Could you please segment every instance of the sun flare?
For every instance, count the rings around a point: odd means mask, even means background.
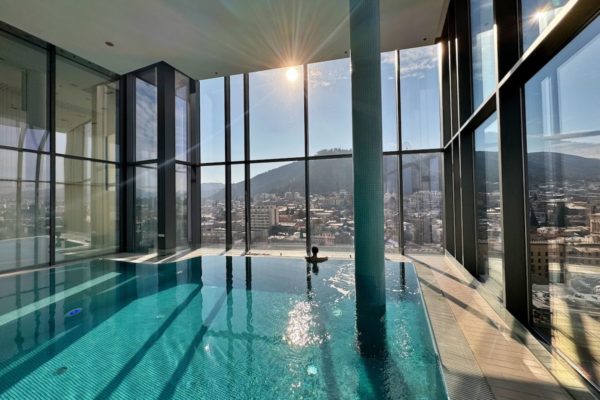
[[[298,73],[297,68],[293,67],[291,67],[287,69],[286,76],[289,82],[295,82],[298,78]]]

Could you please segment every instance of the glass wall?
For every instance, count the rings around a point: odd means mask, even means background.
[[[494,92],[496,84],[496,51],[494,27],[494,19],[493,0],[470,0],[471,51],[472,63],[472,79],[473,109],[477,109],[483,102],[489,96]]]
[[[401,194],[399,189],[400,185],[400,168],[398,155],[384,156],[384,231],[385,249],[386,253],[394,253],[401,252],[402,247],[400,234],[401,230],[400,205]]]
[[[157,73],[156,68],[151,68],[136,75],[135,144],[136,162],[141,163],[135,166],[135,251],[152,251],[157,248],[158,220],[158,177],[157,173],[158,141],[158,106]]]
[[[139,251],[151,250],[156,248],[158,215],[157,192],[157,169],[156,164],[138,165],[135,170],[135,247]]]
[[[398,144],[398,79],[397,75],[398,71],[398,62],[397,60],[398,54],[395,50],[390,52],[382,53],[381,58],[381,81],[382,103],[382,131],[383,151],[398,151]]]
[[[245,128],[244,97],[244,80],[243,75],[230,76],[230,90],[231,140],[231,161],[240,161],[245,159],[245,138],[244,134]]]
[[[177,161],[189,161],[188,153],[192,150],[189,145],[189,104],[190,82],[189,78],[179,72],[175,72],[175,136],[176,158]]]
[[[116,251],[118,247],[118,209],[117,182],[118,174],[115,162],[119,160],[118,131],[118,112],[119,84],[105,76],[57,55],[56,64],[56,152],[65,156],[56,158],[56,253],[56,261],[68,260]],[[90,160],[70,159],[70,155],[85,158]]]
[[[0,271],[47,263],[49,259],[49,227],[50,197],[49,156],[34,152],[22,152],[0,148],[0,221]]]
[[[492,114],[474,133],[475,147],[474,171],[475,189],[476,225],[477,249],[477,275],[500,300],[503,298],[503,255],[502,232],[502,214],[501,201],[498,129],[496,114]]]
[[[303,71],[302,67],[290,67],[251,73],[249,77],[250,137],[250,156],[252,160],[297,157],[304,157],[304,104]]]
[[[443,226],[442,215],[443,211],[442,188],[441,152],[431,154],[415,154],[402,156],[403,214],[404,218],[403,229],[405,253],[443,253]]]
[[[215,78],[201,81],[200,82],[200,98],[201,144],[200,148],[201,152],[201,163],[225,162],[225,93],[224,78]]]
[[[177,164],[175,173],[176,205],[176,242],[177,246],[188,246],[190,242],[188,215],[188,199],[190,167],[181,164]]]
[[[258,163],[250,165],[251,189],[250,219],[251,229],[251,248],[263,250],[292,250],[305,251],[306,242],[305,169],[303,160],[290,163]]]
[[[55,241],[57,262],[75,259],[105,253],[116,252],[118,247],[118,200],[117,191],[118,183],[117,168],[114,164],[56,157],[56,236]]]
[[[140,74],[136,78],[136,161],[154,160],[157,159],[157,105],[156,69],[154,68]]]
[[[113,82],[107,77],[57,55],[56,66],[56,153],[61,154],[110,161],[118,161],[117,126],[118,82]]]
[[[228,183],[220,171],[219,180],[202,180],[203,193],[212,193],[202,197],[203,245],[242,249],[249,247],[252,251],[277,254],[286,250],[296,250],[303,253],[307,244],[315,245],[329,253],[338,252],[346,257],[354,252],[354,235],[351,84],[349,58],[300,66],[248,73],[248,115],[244,110],[244,75],[229,76],[230,100],[228,106],[231,113],[231,160],[226,160],[221,156],[201,160],[202,169],[210,168],[221,171],[231,167],[231,179]],[[421,158],[439,160],[441,141],[439,46],[435,45],[406,50],[389,52],[381,54],[382,127],[385,175],[384,200],[386,252],[402,252],[401,172],[400,153],[427,150]],[[441,217],[440,162],[426,168],[435,172],[434,184],[426,183],[430,177],[419,178],[423,187],[413,191],[431,193],[428,199],[422,193],[419,205],[409,207],[411,243],[416,229],[420,252],[440,252],[442,230]],[[227,243],[224,197],[226,185],[231,185],[231,215],[232,243]],[[225,132],[224,127],[209,139],[221,143],[211,153],[225,153]],[[201,127],[213,122],[215,115],[207,105],[201,113]],[[399,90],[401,86],[401,102],[406,103],[402,110],[403,146],[399,145]],[[225,87],[219,78],[200,82],[201,89],[212,83],[217,85],[216,92],[221,93]],[[204,185],[218,183],[224,190],[216,195]],[[249,123],[249,143],[245,142],[244,130],[247,119]],[[219,93],[216,116],[221,121],[221,97]],[[310,210],[310,231],[307,236],[306,212]],[[427,214],[426,229],[418,220],[422,214]],[[218,239],[214,239],[213,226],[221,226]],[[246,189],[249,185],[250,202],[246,202]],[[249,182],[245,181],[246,168],[249,168]],[[305,135],[305,116],[308,123]],[[308,182],[308,195],[306,189],[305,177]],[[246,150],[251,157],[245,159]]]
[[[522,13],[521,18],[523,50],[526,51],[531,45],[546,29],[559,14],[569,0],[520,0]]]
[[[402,116],[401,120],[402,150],[433,149],[441,148],[440,95],[438,45],[434,45],[400,51],[400,68],[401,110]]]
[[[225,166],[208,166],[201,168],[201,225],[202,243],[204,247],[220,248],[225,249],[226,231],[225,198]]]
[[[311,240],[312,244],[329,251],[353,252],[354,246],[353,170],[353,169],[351,157],[340,159],[309,160],[309,170],[310,216]]]
[[[49,135],[46,129],[47,110],[46,75],[47,58],[45,51],[0,33],[0,145],[5,146],[0,151],[0,271],[47,263],[49,259],[50,191],[49,156],[41,152],[49,150]],[[32,151],[19,151],[24,149]]]
[[[350,59],[343,59],[312,64],[308,65],[308,112],[310,116],[309,121],[309,155],[318,155],[351,153],[352,145],[352,103],[350,73]]]
[[[237,249],[245,249],[246,231],[246,213],[245,190],[245,165],[231,165],[231,176],[232,186],[231,190],[232,202],[231,208],[232,224],[232,248]]]
[[[529,188],[529,271],[532,297],[532,321],[535,327],[558,349],[581,368],[585,375],[596,384],[600,384],[600,344],[595,333],[599,331],[598,316],[600,301],[600,116],[598,109],[600,97],[600,19],[596,19],[531,79],[525,86],[528,182]]]

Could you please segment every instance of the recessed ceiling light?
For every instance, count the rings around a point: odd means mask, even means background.
[[[427,41],[427,38],[423,38],[423,41]]]
[[[105,41],[105,45],[109,47],[114,47],[114,43],[113,43],[109,41]]]

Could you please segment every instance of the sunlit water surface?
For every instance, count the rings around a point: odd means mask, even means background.
[[[331,260],[314,270],[302,260],[230,257],[205,257],[166,265],[130,264],[105,260],[96,260],[53,269],[0,278],[0,399],[7,399],[254,399],[446,399],[446,395],[414,268],[411,264],[386,263],[387,309],[382,354],[376,357],[360,356],[357,345],[353,263]]]

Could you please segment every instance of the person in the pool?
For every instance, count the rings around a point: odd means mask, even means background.
[[[314,246],[311,249],[312,255],[306,257],[306,260],[311,263],[318,263],[323,262],[328,260],[328,257],[318,257],[318,253],[319,251],[318,247]]]

